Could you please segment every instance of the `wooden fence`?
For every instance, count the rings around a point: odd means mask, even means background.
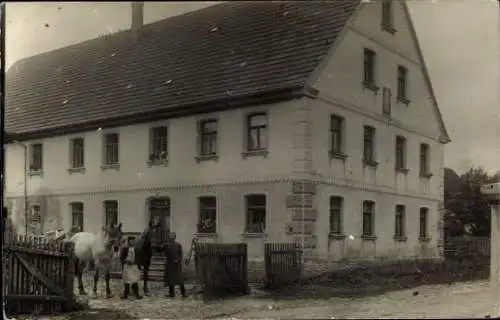
[[[41,314],[71,311],[77,307],[73,290],[74,289],[75,261],[73,244],[51,241],[47,239],[22,236],[16,236],[9,239],[4,243],[3,252],[6,263],[3,263],[3,290],[7,314],[11,315],[20,314]]]
[[[203,294],[207,297],[230,295],[249,294],[248,280],[247,259],[247,244],[242,243],[234,244],[195,243],[195,266],[197,279],[202,286]]]
[[[266,243],[265,246],[265,283],[266,289],[277,289],[295,283],[300,280],[301,275],[300,250],[297,243]]]
[[[489,237],[455,237],[451,238],[446,238],[444,244],[444,254],[445,258],[468,258],[475,257],[479,258],[484,257],[489,257],[490,253],[490,241],[491,241]]]

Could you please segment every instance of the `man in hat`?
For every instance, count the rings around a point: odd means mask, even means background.
[[[184,283],[184,279],[182,271],[183,251],[181,244],[176,241],[176,237],[175,233],[169,233],[169,237],[167,242],[164,246],[164,250],[166,258],[165,271],[164,279],[169,288],[169,292],[167,297],[174,298],[175,296],[175,286],[179,285],[182,297],[186,297],[186,293]]]
[[[122,279],[124,283],[124,291],[121,297],[123,299],[127,299],[131,288],[134,295],[137,299],[142,299],[142,295],[140,297],[138,283],[140,280],[140,272],[138,260],[139,256],[135,247],[135,237],[129,236],[127,239],[127,246],[123,247],[120,253],[120,260],[122,264]]]

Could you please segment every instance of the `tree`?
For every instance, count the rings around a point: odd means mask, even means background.
[[[446,210],[445,217],[445,232],[446,236],[462,236],[468,234],[474,236],[490,236],[490,208],[488,203],[480,191],[480,186],[486,183],[494,182],[499,177],[496,175],[490,175],[480,167],[474,168],[459,176],[452,170],[447,168],[445,170],[444,193],[444,201]]]

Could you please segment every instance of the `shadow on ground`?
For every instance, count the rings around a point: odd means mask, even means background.
[[[328,299],[334,297],[345,297],[354,299],[383,294],[392,291],[414,288],[425,285],[451,284],[464,281],[488,279],[489,275],[489,259],[475,259],[463,258],[446,260],[440,263],[414,264],[415,267],[406,265],[403,269],[400,265],[386,265],[382,267],[364,267],[327,273],[305,280],[300,283],[283,288],[279,290],[267,291],[261,298],[279,300],[318,299]],[[418,291],[414,291],[414,295],[419,295]]]

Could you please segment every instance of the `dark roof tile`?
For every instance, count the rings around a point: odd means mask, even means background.
[[[5,125],[7,130],[19,133],[28,133],[76,124],[168,108],[178,107],[230,97],[236,99],[248,95],[281,88],[303,86],[311,73],[326,54],[347,21],[359,4],[361,0],[343,0],[327,2],[312,1],[304,2],[230,2],[217,5],[146,25],[137,33],[127,30],[21,60],[11,67],[6,78],[6,106]]]

